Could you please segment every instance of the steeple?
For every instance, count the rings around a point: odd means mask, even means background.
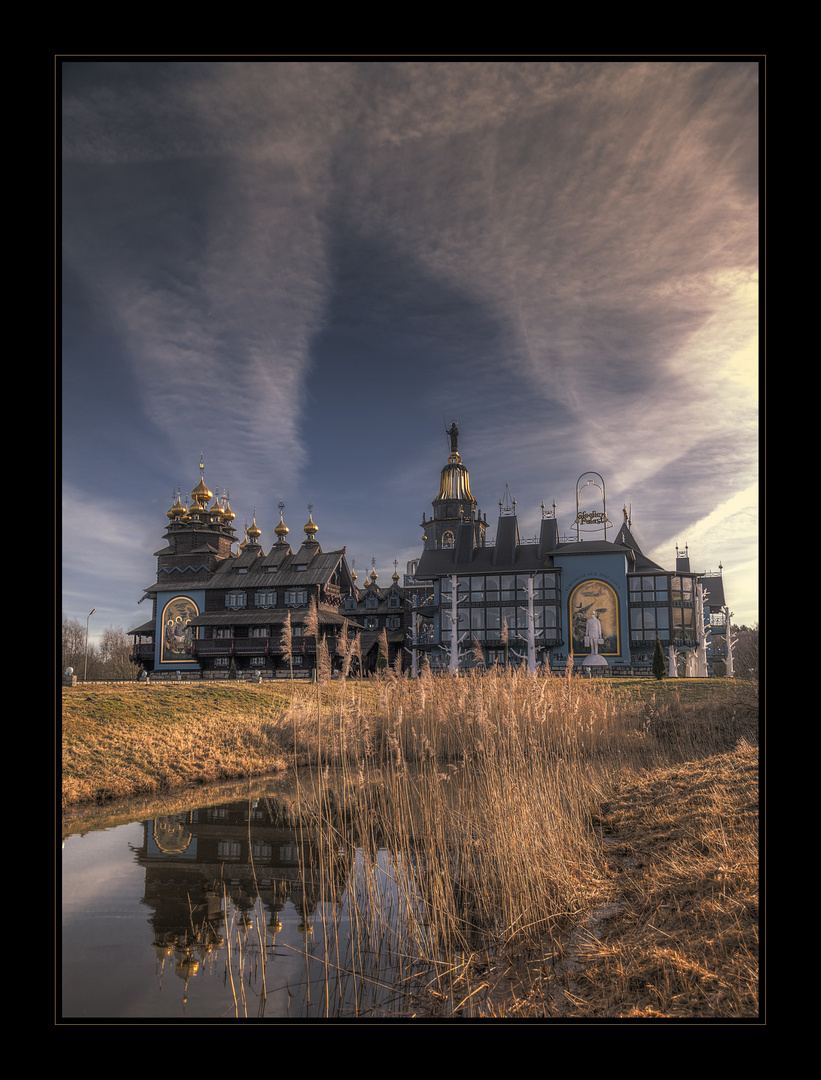
[[[425,549],[436,548],[451,548],[455,546],[460,526],[471,525],[472,547],[484,546],[484,535],[487,524],[477,510],[477,503],[470,490],[470,480],[468,471],[462,460],[458,447],[459,430],[455,420],[446,433],[450,441],[450,454],[441,472],[439,492],[433,501],[433,519],[421,522],[424,533],[423,542]]]

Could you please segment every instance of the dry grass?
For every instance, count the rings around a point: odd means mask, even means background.
[[[326,842],[330,866],[348,847],[364,865],[345,887],[361,953],[354,966],[363,985],[398,965],[407,992],[399,1012],[492,1017],[749,1017],[757,1015],[757,702],[754,693],[740,684],[700,680],[627,685],[601,680],[533,678],[524,673],[492,671],[457,679],[437,676],[311,686],[147,687],[64,690],[64,803],[275,771],[293,764],[312,766],[298,793],[300,819]],[[338,910],[340,880],[330,871],[323,883],[329,910]],[[390,915],[386,915],[385,867],[375,857],[380,848],[391,854]]]

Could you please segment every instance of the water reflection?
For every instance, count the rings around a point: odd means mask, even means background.
[[[426,983],[424,965],[408,959],[393,937],[406,913],[407,893],[398,901],[397,869],[385,848],[364,844],[338,827],[313,828],[298,820],[293,799],[265,796],[157,815],[127,825],[65,837],[63,852],[63,1017],[260,1017],[275,1018],[395,1016],[415,1011],[414,994]]]

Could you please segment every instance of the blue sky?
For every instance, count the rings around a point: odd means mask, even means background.
[[[577,477],[593,469],[605,478],[609,515],[618,527],[626,503],[643,550],[667,567],[686,543],[695,570],[723,570],[728,601],[738,623],[758,620],[759,64],[753,60],[471,61],[170,61],[159,59],[62,63],[62,321],[63,615],[84,622],[92,607],[91,637],[111,625],[131,629],[149,616],[141,591],[152,582],[173,493],[197,485],[201,454],[209,488],[228,493],[240,535],[255,513],[267,549],[283,502],[292,545],[300,543],[309,503],[325,550],[345,547],[361,582],[374,560],[382,584],[421,552],[421,514],[429,514],[449,447],[444,430],[457,419],[462,457],[491,538],[506,483],[516,501],[523,535],[536,535],[541,503],[557,504],[560,532],[571,531]]]

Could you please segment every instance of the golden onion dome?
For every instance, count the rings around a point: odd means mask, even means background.
[[[203,509],[212,497],[212,493],[208,488],[201,477],[199,484],[191,492],[192,499]]]
[[[167,517],[172,521],[176,521],[182,518],[186,515],[186,508],[181,504],[179,492],[174,495],[174,501],[172,507],[167,512]]]
[[[313,522],[312,515],[312,507],[309,506],[309,521],[304,525],[303,530],[309,539],[313,539],[318,531],[318,526]]]
[[[227,492],[222,510],[223,522],[228,526],[235,518],[235,513],[231,510]]]
[[[289,530],[283,519],[283,513],[281,509],[280,514],[280,523],[275,527],[274,532],[280,540],[284,540],[288,534]]]
[[[256,543],[262,532],[256,524],[255,517],[255,511],[252,522],[252,524],[246,530],[246,535],[251,543]]]
[[[223,516],[223,508],[219,500],[219,496],[215,494],[214,502],[209,509],[208,513],[211,518],[214,519],[222,520]]]

